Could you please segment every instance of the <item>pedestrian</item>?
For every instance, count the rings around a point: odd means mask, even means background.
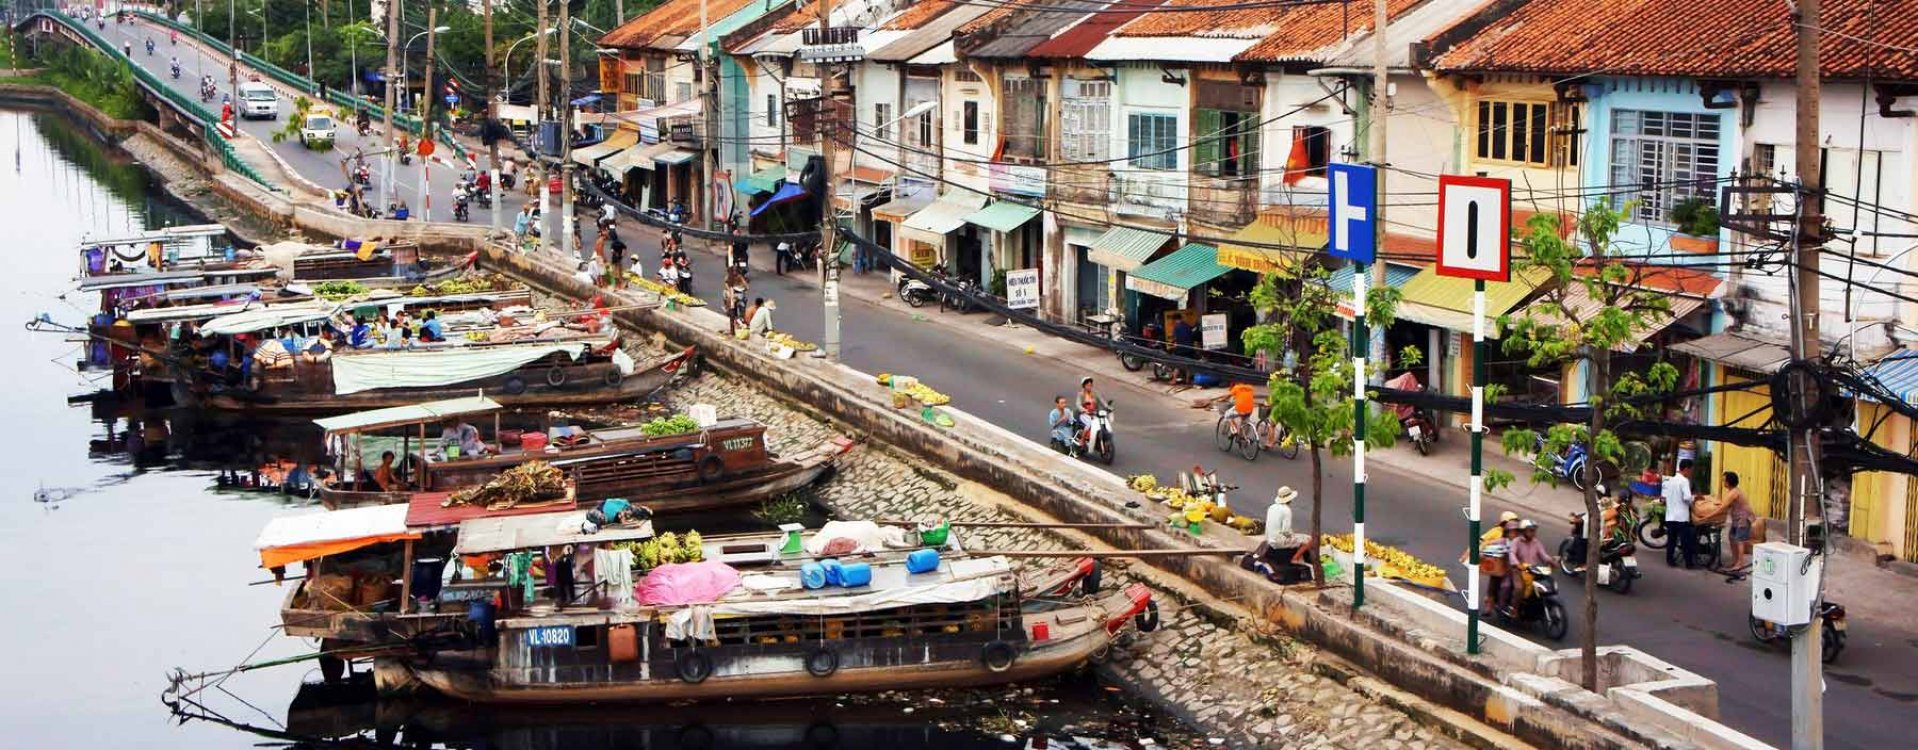
[[[1728,583],[1745,580],[1748,557],[1752,547],[1753,528],[1756,518],[1747,496],[1740,487],[1740,478],[1736,472],[1727,471],[1722,474],[1723,495],[1728,506],[1729,530],[1733,558],[1729,568]]]
[[[514,230],[516,241],[516,246],[523,250],[523,244],[525,240],[527,229],[530,219],[530,207],[524,206],[517,212],[514,222]]]
[[[598,255],[593,255],[585,262],[585,273],[595,287],[607,286],[608,280],[604,263]]]
[[[1691,478],[1693,463],[1689,458],[1679,461],[1677,474],[1665,478],[1660,490],[1666,506],[1663,527],[1667,542],[1666,552],[1668,566],[1678,567],[1681,554],[1686,569],[1694,568],[1693,564],[1696,542],[1691,516],[1693,497]]]
[[[745,279],[735,269],[729,271],[726,276],[724,289],[722,291],[722,300],[729,322],[729,333],[736,334],[738,326],[742,324],[741,317],[743,313],[744,297],[747,290]]]
[[[748,324],[749,335],[764,336],[773,330],[772,314],[777,308],[776,303],[759,298],[754,301],[756,309]]]
[[[1193,327],[1184,315],[1179,315],[1176,320],[1173,329],[1174,348],[1173,353],[1178,356],[1185,357],[1192,356],[1195,339],[1195,331]],[[1186,382],[1189,378],[1190,373],[1181,367],[1175,371],[1173,380],[1175,384]]]
[[[792,251],[792,246],[789,242],[782,240],[775,247],[775,275],[783,275],[788,268],[793,266]]]
[[[627,246],[613,234],[609,233],[611,237],[610,244],[611,273],[613,274],[613,284],[615,288],[625,288],[625,259]]]

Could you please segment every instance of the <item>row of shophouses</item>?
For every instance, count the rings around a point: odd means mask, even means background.
[[[1619,247],[1648,269],[1638,283],[1671,295],[1675,317],[1615,361],[1619,370],[1672,361],[1690,387],[1766,378],[1787,360],[1785,251],[1777,241],[1727,229],[1679,233],[1695,197],[1718,205],[1724,187],[1790,183],[1794,164],[1793,31],[1786,4],[1753,0],[1390,0],[1384,53],[1389,71],[1386,112],[1372,108],[1372,3],[1249,3],[1220,0],[1076,0],[1064,3],[986,3],[949,0],[846,0],[833,7],[832,26],[858,28],[858,39],[828,52],[847,66],[853,124],[832,170],[839,220],[904,257],[995,288],[1009,270],[1038,270],[1041,313],[1054,319],[1140,328],[1178,315],[1227,314],[1230,332],[1216,356],[1233,356],[1237,331],[1255,320],[1245,297],[1257,274],[1321,251],[1326,241],[1325,164],[1378,161],[1367,145],[1371,127],[1386,128],[1386,280],[1404,295],[1388,349],[1420,348],[1419,379],[1446,393],[1462,394],[1470,372],[1470,283],[1434,275],[1437,174],[1480,174],[1512,180],[1516,223],[1541,212],[1572,219],[1594,200],[1632,201]],[[819,97],[825,83],[801,32],[817,23],[818,4],[773,0],[705,0],[710,24],[701,34],[700,0],[671,0],[605,35],[600,86],[617,101],[618,133],[579,155],[655,206],[678,197],[699,208],[775,222],[817,152],[814,139],[789,123],[790,102]],[[1918,181],[1918,0],[1826,0],[1821,103],[1824,209],[1834,229],[1820,326],[1826,344],[1912,399],[1918,389],[1918,307],[1897,297],[1916,297]],[[1918,560],[1918,480],[1872,472],[1836,489],[1832,525],[1908,560]],[[1694,447],[1717,471],[1737,470],[1760,512],[1783,513],[1785,464],[1770,451],[1710,443]],[[1532,369],[1515,357],[1496,354],[1487,367],[1511,398],[1584,401],[1582,372]],[[1758,428],[1770,417],[1763,387],[1693,399],[1669,418]],[[1912,421],[1863,401],[1858,431],[1899,454],[1913,449]],[[1524,309],[1548,280],[1522,276],[1489,289],[1490,315]],[[1791,199],[1758,191],[1721,207],[1740,213],[1784,212]],[[711,45],[718,89],[708,105],[697,55],[702,39]],[[717,173],[705,176],[701,150],[716,152]],[[1331,282],[1349,289],[1348,269]]]

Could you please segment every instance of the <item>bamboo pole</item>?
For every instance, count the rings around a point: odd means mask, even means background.
[[[1249,553],[1251,549],[1152,549],[1148,550],[966,550],[966,554],[973,557],[984,557],[997,556],[1017,558],[1071,558],[1088,557],[1095,558],[1126,557],[1149,558],[1218,555],[1235,555]]]
[[[955,527],[993,528],[1075,529],[1145,529],[1156,528],[1158,524],[1132,523],[1069,523],[1047,522],[994,522],[972,521],[951,521],[950,524]],[[921,522],[907,519],[879,519],[875,522],[882,524],[916,524]]]

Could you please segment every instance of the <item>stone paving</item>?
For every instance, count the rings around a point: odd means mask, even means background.
[[[1314,662],[1325,657],[1309,646],[1279,634],[1258,632],[1233,616],[1213,614],[1210,606],[1187,604],[1155,584],[1161,610],[1162,629],[1138,637],[1109,656],[1101,672],[1193,725],[1202,736],[1194,744],[1247,748],[1375,747],[1389,750],[1462,747],[1403,712],[1374,702],[1315,669]],[[939,516],[975,521],[1035,521],[1009,511],[1012,501],[990,489],[949,476],[882,447],[863,443],[846,461],[837,477],[819,490],[816,497],[834,517],[931,519]],[[769,424],[768,441],[774,450],[792,450],[830,438],[833,428],[739,380],[707,372],[667,396],[676,410],[698,403],[713,404],[721,415],[747,416]],[[965,532],[961,541],[973,549],[1072,549],[1077,541],[1055,532],[1030,529],[980,529]],[[1136,574],[1126,562],[1112,561],[1105,568],[1106,587],[1155,578]]]

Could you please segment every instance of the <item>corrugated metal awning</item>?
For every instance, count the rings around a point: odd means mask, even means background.
[[[595,165],[602,159],[633,146],[638,142],[638,133],[626,130],[616,130],[601,142],[590,146],[574,149],[571,153],[572,160],[576,163],[590,167]]]
[[[1652,290],[1664,295],[1669,300],[1670,312],[1669,316],[1659,315],[1660,319],[1647,326],[1633,330],[1630,338],[1612,348],[1620,352],[1633,352],[1642,347],[1647,339],[1694,312],[1705,304],[1707,298],[1674,293],[1664,290]],[[1573,281],[1565,291],[1562,304],[1570,319],[1576,321],[1588,321],[1605,306],[1605,302],[1592,296],[1591,291],[1584,283]],[[1544,295],[1527,308],[1533,317],[1541,322],[1562,324],[1563,320],[1556,308],[1547,305]]]
[[[1172,234],[1122,226],[1114,226],[1104,233],[1089,246],[1088,261],[1119,271],[1134,272],[1154,258],[1173,238]]]
[[[999,232],[1011,232],[1039,215],[1040,209],[1020,203],[1005,201],[998,201],[965,217],[966,222]]]
[[[1764,374],[1774,373],[1792,358],[1786,342],[1767,338],[1750,333],[1728,331],[1673,345],[1670,350],[1691,355],[1729,367]]]
[[[1354,267],[1347,262],[1334,269],[1325,280],[1326,285],[1339,297],[1337,313],[1340,317],[1349,319],[1355,317],[1352,303]],[[1406,283],[1419,274],[1421,267],[1385,263],[1386,284],[1389,288],[1402,289]]]
[[[1892,353],[1866,369],[1864,373],[1865,377],[1875,379],[1882,385],[1907,403],[1918,403],[1918,350],[1901,350]],[[1857,394],[1858,398],[1869,401],[1878,400],[1865,394]]]
[[[984,196],[968,190],[955,190],[944,195],[929,205],[907,218],[900,228],[902,234],[922,242],[942,246],[947,235],[966,224],[965,217],[982,208],[986,200]]]
[[[1304,208],[1281,208],[1262,211],[1257,218],[1220,245],[1220,263],[1229,267],[1261,273],[1291,273],[1303,260],[1320,252],[1329,240],[1327,218],[1322,208],[1308,207]]]
[[[1126,276],[1127,289],[1176,302],[1183,303],[1191,289],[1221,276],[1233,269],[1217,263],[1217,248],[1207,244],[1189,243],[1179,249],[1140,267]]]
[[[1414,276],[1401,288],[1402,296],[1397,312],[1398,319],[1469,333],[1473,328],[1474,280],[1437,275],[1436,269],[1428,268]],[[1485,314],[1489,320],[1505,313],[1525,301],[1537,288],[1551,279],[1551,273],[1544,269],[1533,269],[1528,272],[1514,272],[1512,282],[1487,282],[1486,287],[1486,301]]]

